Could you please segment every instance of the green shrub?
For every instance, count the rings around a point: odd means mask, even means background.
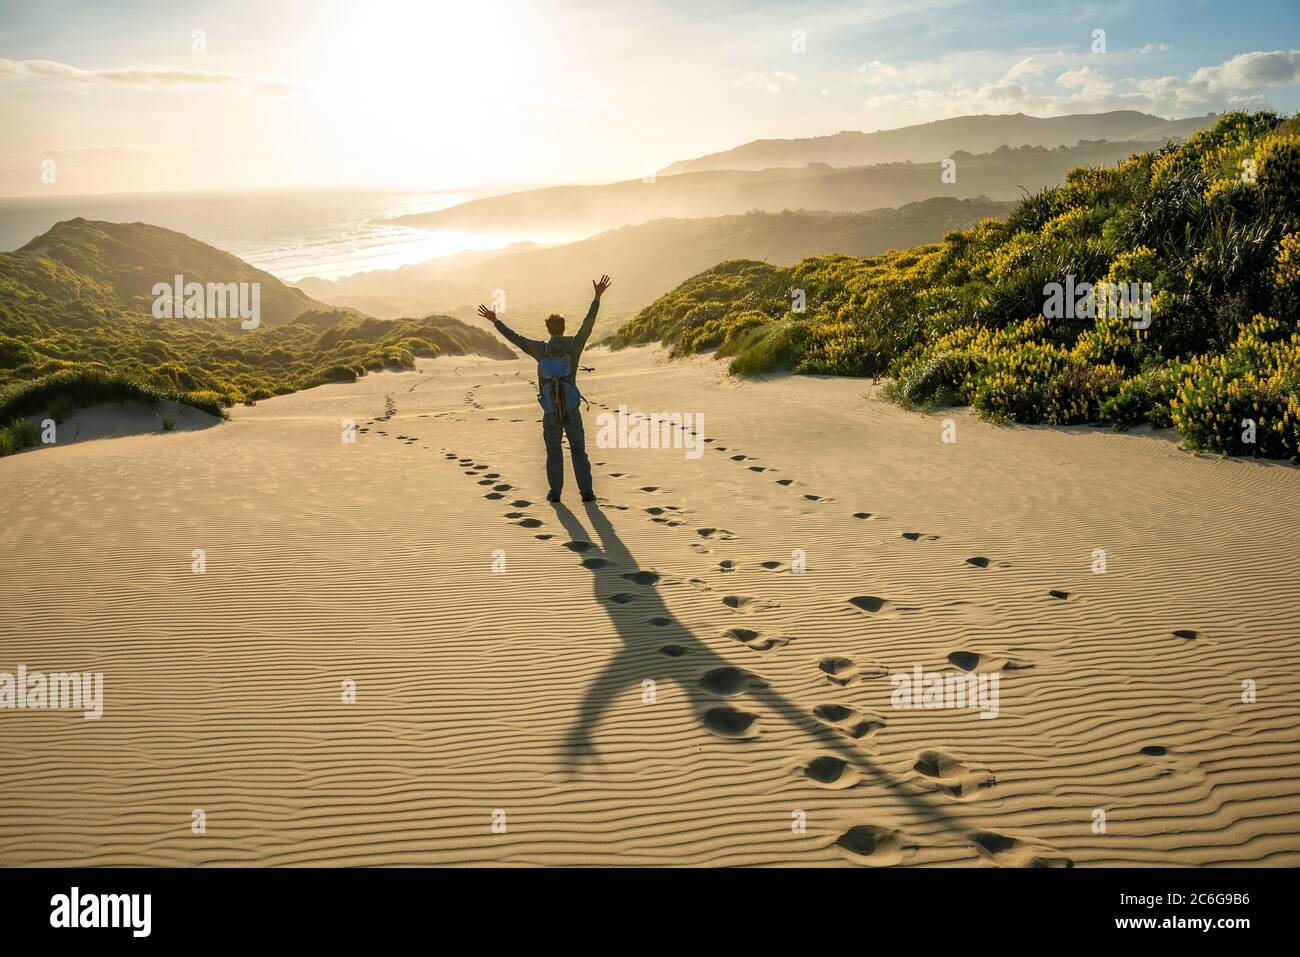
[[[22,417],[13,417],[0,431],[0,455],[7,455],[38,444],[40,439],[40,433],[38,427],[29,419]]]
[[[968,378],[976,370],[977,362],[974,354],[963,350],[944,350],[928,356],[917,365],[911,368],[906,376],[898,378],[887,394],[903,405],[926,408],[956,404],[960,397],[964,397],[963,388]]]

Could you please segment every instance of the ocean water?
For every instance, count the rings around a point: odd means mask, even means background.
[[[309,276],[333,278],[364,270],[394,268],[466,250],[494,249],[535,237],[459,231],[415,229],[387,221],[397,216],[438,210],[484,194],[471,191],[431,193],[328,191],[183,194],[118,194],[101,196],[0,198],[0,251],[19,248],[60,221],[76,217],[117,222],[144,222],[176,230],[233,254],[287,282]]]

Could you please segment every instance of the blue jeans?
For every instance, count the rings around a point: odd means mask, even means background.
[[[556,411],[543,412],[543,436],[546,448],[546,469],[550,497],[556,499],[560,497],[564,481],[562,437],[567,434],[574,474],[581,496],[585,499],[594,497],[591,467],[585,447],[585,437],[582,419],[577,409],[570,409],[562,421]]]

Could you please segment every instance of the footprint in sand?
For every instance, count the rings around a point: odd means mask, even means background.
[[[852,787],[860,780],[860,772],[845,760],[838,757],[821,755],[813,757],[800,765],[798,769],[802,776],[823,788],[833,790],[840,790]]]
[[[817,721],[841,735],[855,740],[871,735],[885,726],[886,720],[882,715],[872,712],[862,712],[855,708],[837,703],[828,703],[814,707],[812,714]]]
[[[768,610],[779,607],[779,603],[746,596],[734,595],[729,595],[722,599],[723,603],[737,612],[744,614],[752,614],[758,611]]]
[[[608,596],[607,600],[616,604],[628,604],[638,600],[639,596],[629,593],[616,593]]]
[[[860,520],[867,520],[872,517],[872,513],[866,512],[858,512],[853,514],[853,517]]]
[[[723,666],[706,671],[698,680],[700,687],[708,693],[720,697],[730,697],[754,689],[768,688],[768,683],[756,675],[743,669],[732,666]]]
[[[907,843],[897,829],[867,824],[853,827],[836,839],[835,844],[852,862],[873,866],[892,866],[900,864],[916,846]]]
[[[1019,838],[988,831],[976,833],[973,844],[980,855],[1001,867],[1023,867],[1066,868],[1073,867],[1073,861],[1044,843],[1025,838]]]
[[[818,666],[830,683],[842,686],[846,686],[859,676],[860,670],[858,666],[852,659],[841,656],[828,656],[821,659]]]
[[[1200,633],[1198,631],[1189,629],[1174,630],[1172,634],[1176,637],[1186,640],[1195,640],[1200,637]]]
[[[946,659],[954,666],[965,672],[986,673],[1028,669],[1034,667],[1032,663],[1024,659],[1009,655],[980,653],[963,650],[949,652]]]
[[[533,504],[531,501],[519,499],[510,503],[513,508],[527,508]]]
[[[758,715],[727,706],[719,706],[707,710],[702,717],[702,723],[710,731],[720,736],[735,739],[749,739],[759,735],[758,723]]]
[[[580,553],[587,551],[595,547],[592,543],[583,541],[568,541],[562,546],[572,551]]]
[[[903,614],[916,612],[921,609],[915,607],[897,606],[892,601],[875,596],[866,595],[849,598],[848,602],[860,610],[880,619],[891,619]]]
[[[917,773],[919,782],[951,797],[963,800],[974,800],[997,783],[992,772],[986,768],[970,766],[952,755],[938,750],[925,750],[919,754],[912,768]]]
[[[862,665],[840,654],[830,654],[816,665],[829,683],[844,686],[858,677],[882,677],[889,674],[889,669],[879,662],[868,662]]]
[[[689,649],[683,646],[674,644],[670,644],[661,647],[658,651],[666,656],[675,658],[684,656],[689,654]]]
[[[624,574],[620,577],[634,582],[639,585],[654,585],[660,580],[660,576],[656,573],[645,570]]]
[[[760,652],[766,652],[790,643],[790,638],[779,636],[769,636],[753,629],[741,628],[731,628],[723,632],[723,636],[742,643],[752,650]]]
[[[734,540],[735,536],[731,531],[724,529],[707,527],[696,529],[697,534],[707,540],[726,541]]]
[[[541,527],[544,523],[538,519],[532,518],[525,518],[512,523],[525,528],[534,528]]]
[[[1185,783],[1205,784],[1205,773],[1197,761],[1187,755],[1181,754],[1166,746],[1157,744],[1149,744],[1138,749],[1137,754],[1142,759],[1142,764],[1152,768],[1157,779],[1176,778]]]
[[[1065,601],[1077,600],[1077,596],[1073,596],[1068,592],[1063,590],[1053,589],[1048,592],[1049,597],[1056,600]]]
[[[918,541],[935,541],[940,540],[940,536],[932,534],[917,532],[903,532],[900,537],[906,540],[915,542]]]
[[[719,563],[719,571],[723,573],[729,573],[735,570],[738,564],[735,560],[724,560]]]
[[[650,619],[648,623],[655,627],[666,627],[672,624],[673,622],[672,618],[663,617],[656,617],[651,619]]]
[[[505,497],[503,493],[497,492],[491,492],[484,495],[484,499],[495,500],[499,500]]]
[[[583,567],[594,570],[600,569],[615,564],[609,560],[598,557],[593,557],[582,561]]]

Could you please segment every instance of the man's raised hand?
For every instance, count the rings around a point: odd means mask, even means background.
[[[593,281],[595,299],[599,300],[607,288],[611,285],[611,281],[608,275],[602,274],[601,278]]]
[[[478,315],[488,321],[493,322],[496,320],[496,316],[495,312],[484,305],[480,305],[478,308]]]

